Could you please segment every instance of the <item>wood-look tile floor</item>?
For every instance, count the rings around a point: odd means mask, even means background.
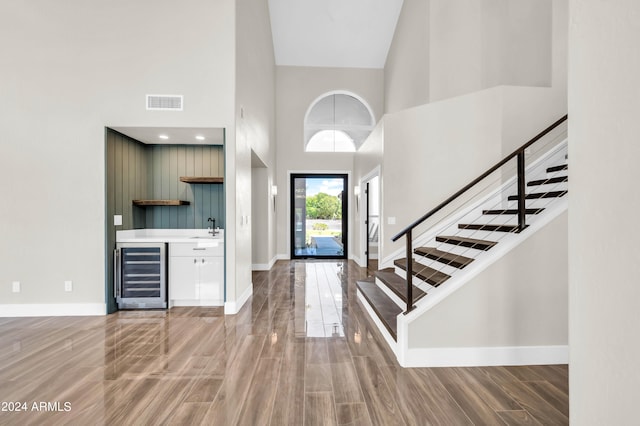
[[[568,424],[568,373],[566,365],[546,366],[471,368],[402,369],[370,323],[355,295],[355,280],[366,277],[366,270],[346,261],[279,261],[271,271],[254,273],[254,295],[237,316],[224,316],[220,308],[175,308],[168,311],[125,311],[104,317],[28,318],[0,318],[0,425],[36,425],[63,424],[86,425],[171,424],[180,425],[409,425],[555,425]]]

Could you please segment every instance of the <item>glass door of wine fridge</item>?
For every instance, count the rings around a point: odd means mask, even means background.
[[[114,255],[115,262],[114,281],[114,291],[119,309],[167,308],[166,253],[166,243],[118,243]]]

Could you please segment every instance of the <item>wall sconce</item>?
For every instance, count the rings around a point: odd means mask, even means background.
[[[274,212],[276,208],[276,197],[278,193],[278,189],[276,185],[272,185],[271,189],[271,193],[273,198]]]
[[[356,203],[356,210],[360,209],[359,208],[360,189],[360,186],[354,186],[354,195]]]

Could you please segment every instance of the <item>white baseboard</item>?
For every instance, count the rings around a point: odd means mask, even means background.
[[[208,299],[190,299],[184,300],[173,300],[169,302],[169,307],[195,307],[193,306],[200,307],[220,307],[224,305],[220,300]]]
[[[290,255],[288,254],[277,254],[276,257],[277,260],[290,260]]]
[[[271,270],[271,269],[278,259],[278,258],[277,254],[269,263],[263,264],[252,264],[252,270],[255,271],[267,271]]]
[[[247,301],[251,297],[253,293],[253,283],[250,284],[241,296],[235,301],[231,301],[225,302],[224,307],[224,311],[225,315],[232,315],[237,314]]]
[[[105,303],[69,303],[67,304],[0,304],[0,317],[34,317],[57,316],[105,316],[107,312]]]
[[[569,358],[569,348],[567,344],[558,346],[531,346],[497,347],[439,348],[421,348],[407,349],[405,359],[399,363],[404,367],[462,367],[495,366],[541,365],[562,364],[568,364]]]
[[[351,260],[355,262],[358,266],[363,267],[364,267],[363,263],[361,258],[355,255],[351,255],[349,258],[349,260]]]

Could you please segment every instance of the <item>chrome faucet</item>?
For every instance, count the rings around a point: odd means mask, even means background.
[[[216,229],[215,218],[208,217],[208,222],[212,222],[212,226],[210,230],[208,232],[213,236],[215,236],[217,234]]]

